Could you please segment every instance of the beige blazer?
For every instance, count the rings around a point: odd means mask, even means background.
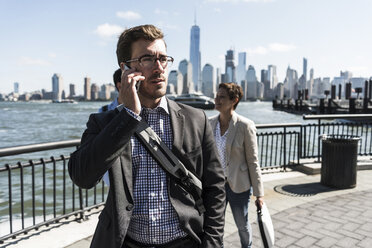
[[[264,193],[260,166],[258,160],[258,150],[256,132],[256,128],[254,122],[234,112],[229,124],[226,145],[226,166],[227,180],[233,192],[240,193],[248,190],[252,186],[254,196],[263,196]],[[219,115],[209,118],[213,130],[214,135],[215,133]]]

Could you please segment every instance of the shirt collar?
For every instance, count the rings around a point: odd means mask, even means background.
[[[169,113],[168,104],[165,96],[163,96],[160,100],[159,105],[152,109],[143,107],[142,106],[142,111],[141,111],[142,113],[145,109],[146,112],[151,112],[149,113],[156,111],[160,111],[158,110],[163,109],[169,116]]]

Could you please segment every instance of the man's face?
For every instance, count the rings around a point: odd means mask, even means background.
[[[155,100],[160,98],[166,94],[167,81],[168,75],[168,68],[163,68],[158,59],[151,68],[146,68],[140,65],[139,61],[131,62],[131,68],[135,68],[137,71],[141,72],[145,79],[141,84],[139,89],[139,93],[140,99],[144,98],[147,100]],[[166,56],[166,45],[162,39],[158,39],[154,41],[149,41],[141,39],[137,41],[132,44],[132,54],[131,59],[135,59],[139,58],[144,55],[152,55],[158,58],[161,56]]]

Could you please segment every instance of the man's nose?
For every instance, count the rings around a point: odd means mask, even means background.
[[[165,67],[164,69],[159,59],[157,59],[154,64],[154,71],[161,73],[164,73],[165,71]]]

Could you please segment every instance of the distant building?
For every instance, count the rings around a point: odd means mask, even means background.
[[[297,90],[295,89],[298,89],[298,78],[297,71],[292,69],[288,66],[286,76],[284,83],[285,90],[289,92],[289,93],[288,97],[291,98],[296,99],[297,97]]]
[[[90,94],[91,99],[89,100],[98,100],[99,98],[99,86],[97,84],[93,83],[91,86],[91,96]]]
[[[178,70],[182,73],[183,79],[183,85],[182,94],[189,93],[193,93],[194,91],[194,89],[192,79],[192,65],[185,59],[179,63],[179,67]]]
[[[167,94],[175,94],[179,95],[182,94],[183,90],[184,83],[183,82],[183,76],[181,72],[177,70],[173,70],[169,73],[168,80],[168,85],[172,84],[174,86],[173,88],[174,92],[168,92],[167,90]],[[170,90],[172,90],[171,87]]]
[[[225,77],[223,82],[228,82],[226,83],[232,82],[236,82],[236,75],[234,59],[234,51],[232,50],[228,50],[226,55],[225,56]]]
[[[109,83],[110,84],[103,84],[101,87],[101,89],[99,93],[99,99],[104,100],[108,100],[112,99],[111,97],[111,93],[116,91],[116,90],[115,86]]]
[[[251,65],[249,65],[246,75],[247,87],[246,89],[247,99],[253,100],[257,99],[257,83],[258,83],[255,70],[253,66]]]
[[[197,91],[201,91],[201,63],[200,42],[200,28],[196,24],[192,26],[190,36],[190,62],[192,65],[192,80],[194,84],[194,90]]]
[[[85,77],[84,80],[84,99],[87,100],[91,100],[91,79],[89,77]]]
[[[305,58],[303,58],[303,74],[305,82],[307,81],[307,59]]]
[[[240,84],[242,80],[245,80],[246,70],[246,52],[242,52],[238,54],[238,62],[236,78],[239,85]]]
[[[57,74],[55,73],[52,78],[52,96],[53,94],[52,100],[54,100],[61,101],[62,97],[63,85],[63,80],[60,74]]]
[[[216,68],[216,89],[218,92],[218,87],[220,83],[221,85],[222,81],[221,74],[221,70],[220,68]]]
[[[75,88],[75,84],[69,84],[69,89],[70,95],[69,93],[69,98],[73,98],[76,94]]]
[[[214,98],[214,97],[216,93],[216,87],[214,73],[214,69],[212,65],[211,64],[207,64],[203,67],[202,76],[202,86],[203,84],[202,90],[203,94],[209,97]]]
[[[18,94],[19,92],[19,83],[18,82],[14,82],[14,93]]]

